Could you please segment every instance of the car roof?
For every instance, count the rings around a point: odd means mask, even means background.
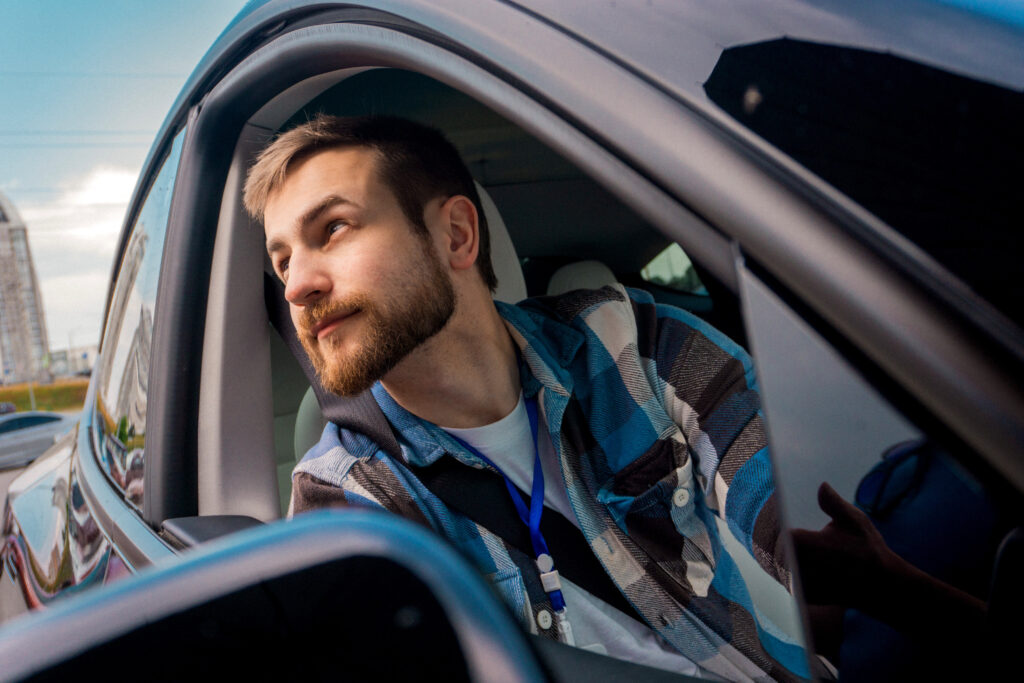
[[[813,3],[796,0],[687,0],[656,4],[645,0],[622,0],[612,3],[575,3],[558,0],[521,0],[515,3],[522,11],[556,27],[662,87],[693,102],[706,100],[701,87],[714,65],[708,62],[709,47],[726,48],[788,37],[894,54],[1018,91],[1024,87],[1024,10],[1005,3],[988,4],[929,0],[864,0],[855,4],[839,0],[819,0]],[[298,17],[302,12],[329,9],[330,3],[288,0],[252,0],[239,12],[200,62],[182,92],[196,86],[238,42],[268,18]],[[429,19],[431,4],[453,11],[467,0],[365,0],[344,5],[398,12],[410,18]]]
[[[854,4],[840,0],[819,0],[812,3],[795,0],[738,0],[722,1],[690,0],[655,5],[641,0],[629,0],[612,3],[574,3],[557,0],[526,0],[518,3],[676,93],[702,96],[701,87],[713,66],[706,55],[736,46],[787,38],[896,54],[985,81],[1016,89],[1024,88],[1024,11],[981,7],[979,2],[967,7],[931,0],[865,0]]]
[[[701,87],[714,64],[706,58],[709,44],[724,48],[788,37],[901,55],[988,82],[1017,90],[1024,89],[1024,11],[1006,4],[960,3],[950,0],[864,0],[856,4],[837,0],[820,0],[812,4],[796,0],[690,0],[656,4],[643,0],[623,0],[613,3],[569,3],[558,0],[521,0],[515,4],[524,12],[547,22],[634,71],[646,79],[699,107],[706,99]],[[168,129],[194,98],[260,42],[283,28],[282,21],[296,21],[303,16],[332,9],[331,4],[309,0],[250,0],[222,32],[189,77],[163,125]],[[428,22],[457,12],[458,6],[487,0],[365,0],[361,2],[335,3],[337,7],[377,9]],[[663,48],[669,40],[673,50]]]

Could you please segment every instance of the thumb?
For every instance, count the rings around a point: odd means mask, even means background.
[[[818,502],[820,507],[833,521],[839,527],[852,531],[859,530],[862,526],[861,522],[862,512],[837,493],[827,482],[823,482],[818,491]]]

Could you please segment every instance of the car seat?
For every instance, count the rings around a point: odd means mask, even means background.
[[[547,288],[547,295],[556,295],[579,289],[597,289],[617,282],[617,278],[608,266],[598,260],[586,260],[567,264],[558,268],[551,276]]]

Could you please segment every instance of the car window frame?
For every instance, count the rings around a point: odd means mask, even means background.
[[[408,14],[423,24],[366,9],[332,10],[326,25],[311,13],[294,20],[253,16],[232,29],[264,37],[264,45],[229,68],[215,58],[204,74],[192,77],[195,90],[182,96],[192,104],[194,131],[187,143],[179,212],[172,211],[175,259],[189,273],[160,294],[168,298],[161,323],[183,332],[172,355],[167,337],[153,350],[156,373],[151,380],[165,397],[153,419],[160,426],[151,445],[165,461],[144,514],[152,525],[170,516],[196,514],[197,394],[214,230],[188,228],[217,225],[234,148],[247,121],[272,98],[296,84],[337,69],[378,66],[412,69],[452,85],[508,118],[586,171],[687,251],[735,293],[739,287],[731,250],[736,245],[817,315],[812,324],[822,324],[862,352],[856,362],[906,388],[905,399],[952,425],[951,430],[974,446],[984,460],[1024,490],[1024,465],[1016,456],[1016,435],[1024,429],[1024,396],[985,352],[999,341],[997,332],[949,310],[914,274],[899,269],[861,234],[887,228],[850,200],[806,172],[780,164],[678,100],[567,35],[504,6],[469,7],[457,21],[439,9],[418,5]],[[650,115],[642,126],[609,103],[625,98]],[[870,307],[881,291],[894,315],[887,321],[870,316]],[[508,34],[499,42],[488,29],[500,16],[510,20]],[[557,70],[539,56],[555,52],[564,56]],[[914,355],[922,342],[939,351],[926,359]],[[890,321],[913,320],[912,333]],[[986,396],[994,391],[1000,397],[995,406]],[[174,367],[171,357],[188,359]]]
[[[114,545],[129,568],[135,570],[174,555],[175,551],[161,539],[145,519],[145,497],[141,511],[125,500],[122,493],[109,478],[100,463],[102,430],[98,426],[95,412],[100,375],[94,374],[86,395],[74,455],[75,467],[80,477],[83,495],[99,526]],[[110,276],[103,317],[97,366],[101,363],[106,343],[108,317],[124,255],[132,232],[158,175],[169,157],[179,134],[184,136],[170,202],[167,231],[171,231],[170,214],[173,210],[182,158],[190,131],[183,124],[166,128],[145,162],[126,214]],[[154,309],[154,331],[159,329],[155,323],[156,312],[161,308],[160,290],[167,265],[165,234],[165,248],[161,258],[157,297]],[[161,401],[150,382],[147,401]],[[149,449],[147,444],[147,464],[143,478],[149,476]]]
[[[411,36],[404,21],[396,27],[361,24],[332,24],[286,35],[280,50],[273,42],[240,64],[203,99],[202,111],[195,123],[196,137],[212,140],[238,140],[245,137],[241,129],[258,110],[287,88],[330,71],[371,65],[411,69],[452,85],[527,129],[579,165],[600,172],[606,185],[644,195],[633,202],[644,206],[644,218],[675,227],[676,233],[700,235],[694,242],[703,262],[713,263],[718,277],[733,278],[728,242],[697,217],[599,145],[595,145],[592,138],[525,93],[518,84],[497,78],[452,49],[451,41],[435,35],[433,42],[424,39],[422,30]],[[220,197],[229,171],[224,159],[212,159],[216,155],[202,154],[206,165],[199,168],[196,176],[187,180],[192,188],[183,191]],[[232,211],[231,220],[247,225],[240,206],[200,205],[185,201],[181,204],[193,210],[191,215],[179,215],[177,219],[196,226],[219,220],[222,227]],[[191,251],[196,257],[181,261],[198,270],[183,280],[209,282],[212,248]],[[188,299],[194,305],[187,327],[204,325],[208,290],[194,290]],[[199,447],[180,441],[184,431],[176,431],[178,453]],[[199,454],[188,453],[188,459],[196,463]],[[234,168],[235,183],[244,175]],[[554,32],[560,42],[568,39]],[[262,128],[266,137],[272,132]]]

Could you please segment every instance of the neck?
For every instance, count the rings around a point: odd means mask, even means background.
[[[500,420],[515,409],[521,391],[515,346],[501,318],[489,297],[475,305],[469,301],[461,301],[452,318],[440,332],[411,353],[382,379],[382,383],[389,393],[403,408],[424,419],[440,426],[458,428],[478,427]]]

